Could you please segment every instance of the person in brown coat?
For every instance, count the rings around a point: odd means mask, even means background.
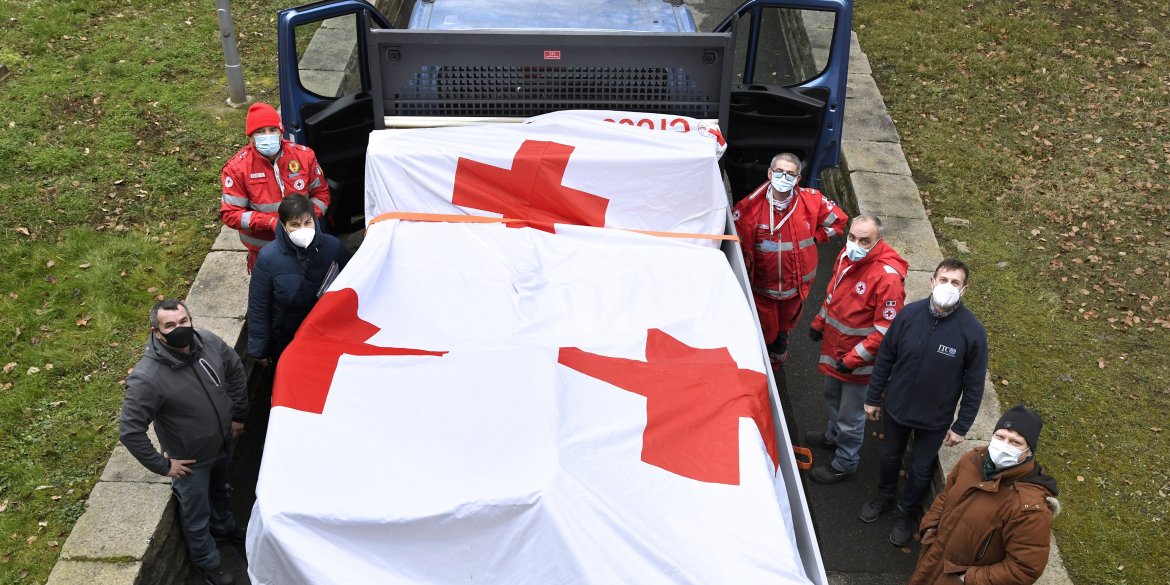
[[[1058,489],[1053,478],[1045,474],[1034,457],[1043,420],[1035,412],[1022,406],[1017,406],[1004,413],[998,422],[989,447],[973,449],[961,458],[947,478],[946,485],[920,523],[921,555],[908,585],[936,585],[965,583],[969,585],[1031,585],[1041,576],[1048,562],[1052,518],[1059,512]]]

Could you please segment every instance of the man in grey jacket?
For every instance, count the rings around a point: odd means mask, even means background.
[[[153,307],[150,314],[151,329],[144,355],[127,379],[120,428],[120,439],[134,457],[149,471],[172,478],[172,487],[179,504],[179,516],[192,562],[210,585],[232,585],[232,575],[223,569],[215,539],[242,540],[234,519],[228,507],[229,495],[230,444],[243,430],[248,407],[246,379],[240,358],[228,344],[207,330],[195,331],[187,307],[178,300],[162,300]],[[153,421],[163,452],[157,451],[145,432]]]

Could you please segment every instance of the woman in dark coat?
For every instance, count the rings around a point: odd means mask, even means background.
[[[275,240],[261,250],[252,271],[247,315],[248,327],[248,353],[265,366],[278,358],[316,302],[324,287],[347,263],[349,256],[342,243],[336,238],[321,231],[316,220],[312,203],[302,195],[289,195],[278,207],[278,223]]]

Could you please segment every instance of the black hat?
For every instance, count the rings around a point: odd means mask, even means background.
[[[1034,453],[1037,449],[1038,441],[1043,424],[1041,417],[1034,411],[1022,405],[1018,405],[1003,413],[996,425],[994,430],[1007,429],[1019,433],[1026,441],[1028,446]]]

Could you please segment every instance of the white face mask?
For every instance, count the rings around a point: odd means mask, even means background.
[[[277,134],[256,134],[254,137],[254,143],[256,148],[262,155],[270,157],[278,153],[281,146],[281,136]]]
[[[771,179],[771,187],[778,193],[787,193],[793,189],[797,182],[797,177],[785,173],[773,172]]]
[[[868,250],[853,241],[846,241],[846,254],[853,262],[857,262],[864,258],[868,254]]]
[[[288,235],[293,244],[303,249],[304,248],[311,244],[315,236],[315,229],[311,227],[306,227],[290,232]]]
[[[988,447],[988,453],[993,463],[997,469],[1002,469],[1013,466],[1018,464],[1022,451],[1006,442],[992,437]]]
[[[935,285],[932,291],[932,300],[936,307],[944,309],[948,309],[956,305],[960,301],[961,291],[952,284],[946,283]]]

